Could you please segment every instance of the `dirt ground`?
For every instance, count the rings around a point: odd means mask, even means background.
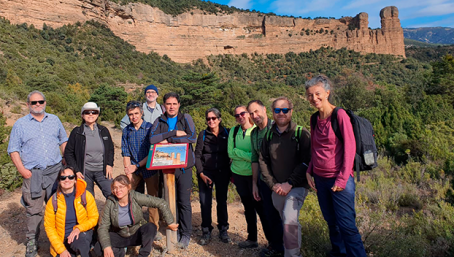
[[[218,230],[214,229],[212,235],[212,239],[209,245],[203,246],[199,245],[198,241],[202,233],[200,225],[201,221],[200,205],[197,198],[193,197],[192,202],[192,213],[193,231],[190,244],[188,248],[184,250],[178,250],[171,254],[167,253],[165,247],[165,225],[162,226],[161,232],[163,235],[163,239],[155,244],[151,256],[220,256],[224,257],[233,256],[257,256],[260,250],[265,246],[266,242],[260,222],[258,220],[258,236],[259,248],[243,250],[238,248],[237,244],[242,241],[246,240],[247,235],[246,230],[246,225],[243,206],[240,202],[230,203],[228,207],[230,228],[228,232],[232,240],[229,244],[222,243],[218,238]],[[25,256],[25,233],[26,229],[25,218],[25,210],[20,204],[21,191],[18,189],[13,192],[6,192],[0,196],[0,256]],[[123,165],[122,164],[120,144],[121,144],[121,131],[113,127],[113,124],[107,123],[101,123],[109,128],[113,138],[115,146],[114,176],[121,174]],[[28,113],[25,104],[21,104],[22,113],[16,114],[10,111],[13,106],[0,100],[2,106],[3,112],[7,118],[7,125],[12,126],[17,119]],[[38,244],[39,246],[38,256],[43,257],[51,256],[49,252],[50,245],[45,233],[43,226],[41,224],[41,232]],[[99,210],[101,211],[105,200],[98,188],[96,188],[96,200]],[[214,201],[212,210],[213,220],[213,226],[216,227],[216,204]],[[68,133],[74,128],[69,124],[64,124]],[[133,252],[126,256],[136,256]]]

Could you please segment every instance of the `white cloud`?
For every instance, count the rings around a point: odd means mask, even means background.
[[[446,4],[441,4],[428,6],[416,12],[414,17],[419,17],[436,16],[450,14],[454,13],[454,3],[444,3]]]
[[[229,6],[233,6],[239,8],[246,9],[250,9],[252,7],[252,3],[251,0],[231,0],[228,4]]]

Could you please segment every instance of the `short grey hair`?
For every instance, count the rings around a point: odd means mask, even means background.
[[[30,99],[32,95],[37,94],[41,95],[42,96],[44,101],[46,101],[46,99],[43,93],[37,90],[33,90],[35,91],[30,92],[27,97],[27,103],[30,103]]]
[[[214,108],[209,108],[205,113],[205,117],[207,117],[207,115],[211,112],[213,112],[215,116],[219,119],[221,119],[221,113],[218,109],[213,107]]]
[[[320,85],[327,91],[332,89],[332,83],[329,78],[325,75],[322,75],[322,74],[315,77],[314,77],[305,83],[305,88],[306,90],[313,86]]]

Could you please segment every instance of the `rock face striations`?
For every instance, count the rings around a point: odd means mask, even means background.
[[[339,19],[318,19],[314,20],[273,16],[255,13],[207,14],[197,9],[177,16],[167,15],[159,9],[144,4],[132,3],[122,6],[106,0],[0,0],[0,15],[15,24],[28,23],[40,29],[45,22],[48,26],[57,27],[70,23],[81,22],[93,19],[105,24],[118,36],[135,46],[137,50],[147,53],[153,51],[162,55],[166,54],[176,62],[189,62],[213,54],[271,53],[304,52],[322,47],[345,48],[364,53],[373,53],[405,56],[403,32],[396,7],[386,7],[380,11],[381,29],[372,30],[368,28],[368,13],[361,13],[354,17],[346,17]]]

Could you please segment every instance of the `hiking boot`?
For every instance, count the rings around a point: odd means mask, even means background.
[[[258,245],[257,241],[253,241],[247,240],[242,242],[241,242],[238,244],[239,248],[245,249],[246,248],[257,248],[258,246]]]
[[[26,244],[26,252],[25,257],[33,257],[37,256],[37,250],[38,250],[37,246],[36,241],[35,239],[30,239],[32,240],[28,240]]]
[[[154,241],[161,241],[162,239],[162,235],[158,230],[154,238]]]
[[[182,249],[186,249],[188,246],[190,241],[190,237],[185,235],[182,235],[180,240],[178,244],[178,247]]]
[[[264,249],[260,252],[259,256],[262,257],[282,257],[284,256],[284,252],[280,252],[272,249]]]
[[[228,226],[224,227],[221,227],[220,231],[219,232],[219,238],[223,243],[227,243],[231,242],[230,236],[229,238],[227,231],[228,230]]]
[[[211,236],[211,232],[209,228],[202,228],[202,232],[203,232],[202,236],[199,242],[200,245],[206,245],[210,242]]]

